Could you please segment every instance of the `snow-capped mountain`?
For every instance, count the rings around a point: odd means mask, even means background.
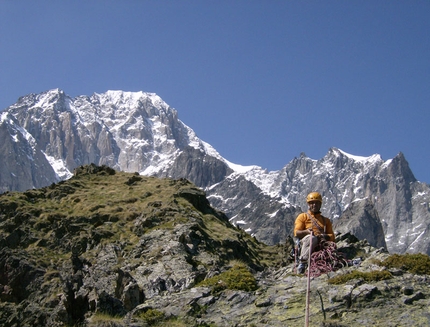
[[[257,166],[242,166],[234,164],[219,155],[215,149],[197,137],[191,128],[180,121],[176,111],[154,93],[115,91],[71,98],[58,88],[39,94],[30,94],[19,99],[17,103],[7,108],[0,116],[0,135],[3,142],[0,146],[0,192],[43,187],[70,177],[76,167],[86,164],[108,165],[118,170],[162,177],[187,178],[205,190],[212,205],[228,215],[232,222],[256,236],[260,240],[270,244],[281,242],[291,233],[295,217],[306,208],[305,197],[309,191],[317,190],[323,194],[324,202],[322,210],[325,215],[332,218],[337,230],[350,231],[378,246],[386,246],[390,252],[419,252],[430,253],[430,240],[427,235],[430,224],[430,194],[429,185],[416,181],[403,154],[399,153],[395,158],[385,161],[378,155],[367,157],[358,157],[335,148],[330,149],[325,157],[319,160],[310,159],[303,153],[280,170],[269,172]]]

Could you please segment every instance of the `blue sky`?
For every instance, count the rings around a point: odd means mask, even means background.
[[[223,157],[237,164],[258,166],[277,171],[302,152],[314,159],[321,159],[332,146],[354,155],[367,156],[378,153],[387,161],[403,151],[417,179],[430,184],[430,149],[429,142],[430,100],[430,1],[365,1],[292,1],[218,0],[88,1],[0,0],[0,110],[14,103],[21,96],[56,88],[63,89],[69,96],[88,95],[114,90],[154,92],[178,111],[179,118],[196,132],[199,137],[216,148]]]

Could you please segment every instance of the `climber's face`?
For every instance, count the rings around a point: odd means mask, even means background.
[[[320,212],[321,204],[321,202],[319,201],[310,201],[309,203],[308,201],[309,210],[314,213],[316,213]]]

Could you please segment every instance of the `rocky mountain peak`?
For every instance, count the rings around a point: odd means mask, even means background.
[[[162,116],[169,115],[176,115],[176,111],[166,104],[159,96],[154,93],[138,92],[128,92],[111,90],[100,94],[97,93],[93,94],[90,99],[91,103],[96,104],[98,109],[102,108],[107,110],[99,111],[99,115],[103,115],[106,117],[117,115],[116,118],[122,118],[123,115],[133,115],[137,113],[146,117]]]
[[[409,166],[409,164],[406,159],[403,153],[399,152],[390,162],[388,169],[392,175],[402,176],[405,180],[406,181],[412,183],[417,181],[412,171]]]
[[[17,114],[23,107],[28,108],[36,108],[43,111],[46,110],[60,110],[63,108],[67,98],[69,98],[62,89],[53,89],[37,94],[30,94],[19,98],[16,104],[13,105],[6,109]]]

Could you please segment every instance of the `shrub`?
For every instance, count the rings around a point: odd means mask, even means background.
[[[123,327],[123,318],[122,318],[118,316],[113,316],[106,313],[101,313],[99,312],[94,314],[91,318],[89,323],[88,324],[89,327]]]
[[[342,284],[354,279],[362,279],[367,282],[377,281],[384,280],[392,278],[392,274],[387,271],[379,271],[365,272],[361,272],[356,270],[352,271],[352,272],[334,277],[335,278],[330,278],[328,281],[329,284]]]
[[[148,309],[142,312],[139,312],[138,317],[139,319],[144,320],[147,324],[151,326],[156,324],[165,319],[165,317],[164,313],[158,310],[149,308]]]
[[[204,286],[209,286],[213,287],[213,292],[219,292],[225,289],[239,290],[248,291],[253,291],[257,289],[257,284],[256,280],[250,271],[243,265],[235,265],[230,269],[218,275],[202,281],[199,285]]]
[[[154,327],[187,327],[191,326],[196,327],[216,327],[216,325],[211,323],[207,323],[203,321],[201,321],[197,323],[195,322],[191,323],[186,321],[180,321],[177,317],[173,317],[166,320],[164,320],[154,325]]]
[[[430,274],[430,256],[423,254],[405,254],[403,255],[395,254],[388,257],[388,258],[381,262],[381,266],[382,265],[388,268],[396,268],[408,271],[415,274]]]

